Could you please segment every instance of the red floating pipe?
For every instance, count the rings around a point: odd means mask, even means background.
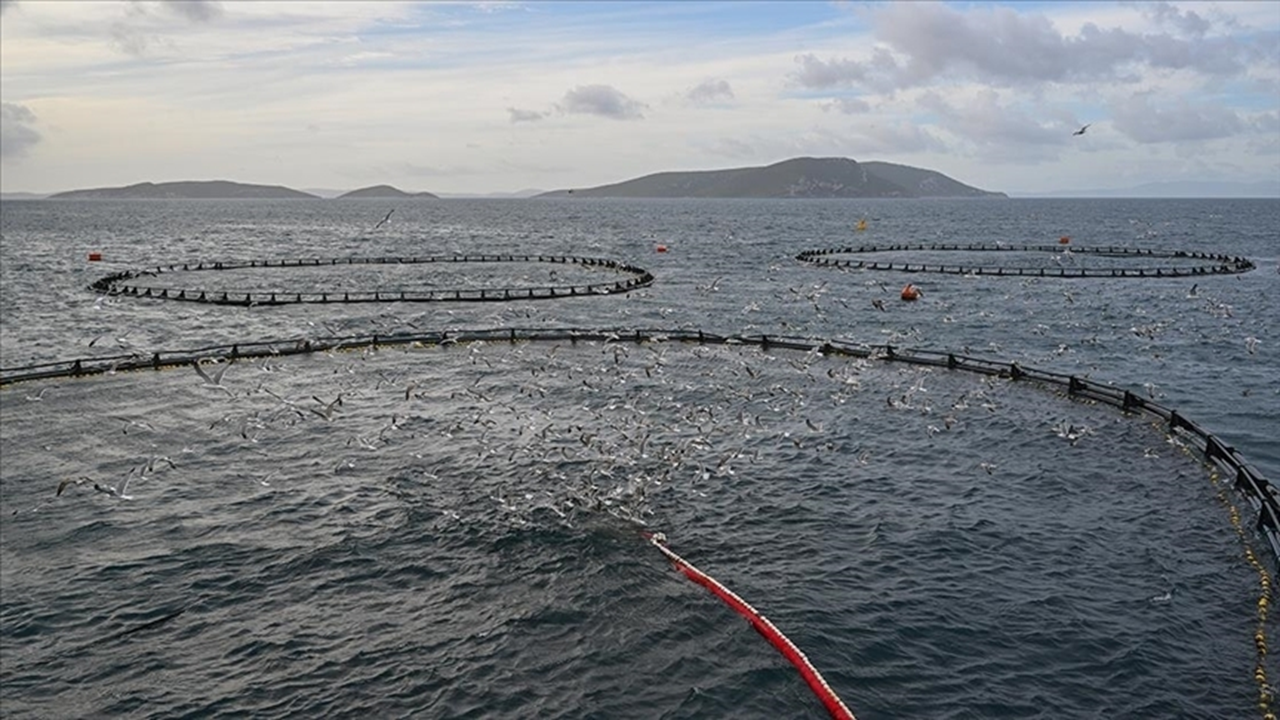
[[[853,714],[831,688],[801,650],[765,617],[743,599],[714,579],[702,572],[666,547],[663,533],[645,533],[641,534],[668,558],[676,568],[691,580],[705,587],[742,616],[797,668],[803,678],[835,720],[856,720]]]

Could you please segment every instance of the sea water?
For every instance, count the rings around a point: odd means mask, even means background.
[[[0,391],[0,709],[6,717],[728,717],[822,717],[824,712],[793,668],[737,615],[676,572],[638,532],[662,530],[673,549],[745,597],[796,642],[858,717],[1246,717],[1258,714],[1258,578],[1230,516],[1249,507],[1161,426],[1027,383],[800,351],[676,343],[534,342],[379,348],[237,361],[211,386],[188,368],[14,384]],[[1279,202],[1268,200],[702,201],[457,200],[418,202],[338,201],[17,201],[0,206],[0,362],[6,370],[36,363],[309,338],[489,328],[646,328],[814,338],[949,351],[1017,363],[1114,384],[1174,408],[1220,437],[1271,479],[1280,474]],[[107,273],[197,262],[476,255],[603,257],[649,269],[655,283],[630,293],[524,301],[223,306],[101,295],[86,288]],[[839,270],[797,262],[800,251],[871,244],[1056,244],[1066,235],[1069,245],[1220,253],[1254,260],[1254,272],[1189,278],[1022,278]],[[428,283],[436,287],[550,282],[543,263],[459,264],[455,274],[415,276],[412,264],[353,276],[276,267],[269,280],[282,288]],[[924,291],[918,302],[898,299],[906,281]],[[994,252],[990,264],[1028,260]]]

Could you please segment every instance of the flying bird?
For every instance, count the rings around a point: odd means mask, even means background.
[[[1091,123],[1083,125],[1079,130],[1072,133],[1073,136],[1077,136],[1084,135],[1089,127],[1091,126]]]
[[[321,417],[327,421],[331,421],[336,408],[342,405],[342,395],[340,392],[334,401],[326,403],[318,397],[313,395],[312,399],[323,406],[324,410],[308,407],[307,409]]]
[[[125,477],[122,483],[118,486],[111,486],[93,481],[90,477],[83,476],[73,479],[63,479],[58,486],[54,496],[61,496],[67,487],[71,485],[77,486],[91,483],[95,491],[128,500],[134,499],[126,493],[128,485],[133,475],[137,472],[139,468],[134,468]]]
[[[394,212],[394,208],[388,212],[384,218],[377,223],[372,230],[376,230],[386,223]]]
[[[232,392],[222,384],[222,379],[228,369],[235,362],[233,358],[224,364],[211,376],[202,368],[198,360],[193,360],[192,365],[196,372],[208,387],[216,387],[229,393]]]
[[[99,492],[117,497],[126,500],[130,500],[134,497],[126,494],[127,488],[133,474],[132,470],[119,486],[110,486],[103,484],[93,483],[93,489]]]
[[[81,485],[92,481],[92,479],[88,477],[82,476],[75,479],[65,479],[60,482],[55,493],[56,496],[61,496],[68,485]]]

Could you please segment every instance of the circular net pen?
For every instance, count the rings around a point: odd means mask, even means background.
[[[104,276],[89,286],[92,291],[106,295],[243,306],[296,304],[422,302],[491,302],[544,299],[625,293],[651,284],[654,279],[648,270],[607,258],[545,255],[456,255],[413,257],[364,257],[198,262],[163,265],[149,269],[124,271]]]
[[[1084,247],[1065,244],[1014,246],[999,244],[896,244],[820,249],[803,251],[796,256],[796,260],[821,266],[846,269],[966,275],[1080,278],[1149,278],[1192,277],[1244,273],[1255,269],[1254,263],[1246,258],[1194,251],[1141,249],[1129,247]]]
[[[0,372],[5,472],[0,490],[5,576],[6,709],[35,713],[52,691],[92,715],[142,701],[169,714],[225,706],[222,677],[251,671],[254,683],[236,693],[235,710],[261,716],[282,713],[277,687],[288,687],[290,714],[327,715],[355,699],[375,714],[463,715],[468,707],[502,708],[502,715],[714,716],[736,707],[738,717],[822,717],[800,679],[738,617],[680,577],[640,538],[638,529],[661,530],[681,553],[728,584],[784,629],[856,714],[940,718],[957,707],[984,707],[995,715],[1051,706],[1061,716],[1247,716],[1270,701],[1267,611],[1275,547],[1276,503],[1265,480],[1231,448],[1178,412],[1122,389],[1069,375],[950,353],[778,336],[724,336],[682,329],[504,329],[267,341],[11,368]],[[102,670],[124,645],[151,670]]]

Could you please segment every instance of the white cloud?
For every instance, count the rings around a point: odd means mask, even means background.
[[[0,103],[0,159],[14,159],[24,157],[41,139],[41,134],[33,127],[37,119],[35,114],[28,108],[18,103]]]
[[[842,97],[821,103],[821,107],[827,111],[834,110],[846,114],[865,114],[871,112],[871,105],[866,101],[862,99],[854,97]]]
[[[1007,101],[1001,92],[987,87],[973,91],[958,101],[948,101],[932,90],[921,95],[920,105],[944,118],[946,128],[969,141],[981,145],[1017,146],[1038,145],[1062,145],[1070,140],[1070,133],[1079,126],[1073,119],[1057,118],[1047,119],[1034,115],[1027,106]]]
[[[861,122],[851,129],[855,153],[869,159],[886,156],[892,158],[948,151],[950,147],[944,138],[934,129],[904,120],[890,120],[877,122]],[[934,163],[925,163],[933,169]],[[873,158],[865,157],[873,154]]]
[[[1112,124],[1119,131],[1140,143],[1152,143],[1212,140],[1231,136],[1240,132],[1247,125],[1236,113],[1226,108],[1212,104],[1194,104],[1182,98],[1167,102],[1155,101],[1150,94],[1142,94],[1114,104],[1111,109]]]
[[[525,110],[513,107],[508,107],[507,111],[509,115],[511,123],[530,122],[535,122],[541,120],[546,117],[546,113],[537,111]]]
[[[217,18],[222,15],[223,11],[222,3],[217,0],[166,0],[165,6],[168,10],[184,17],[189,20],[197,22],[205,22]]]
[[[685,99],[695,104],[712,104],[716,102],[734,100],[734,94],[730,83],[723,79],[708,79],[698,84],[685,93]]]
[[[801,55],[793,79],[804,88],[847,86],[885,90],[915,87],[947,79],[976,80],[1000,86],[1027,86],[1039,83],[1136,81],[1138,68],[1171,69],[1188,68],[1217,77],[1241,72],[1253,53],[1250,46],[1233,36],[1203,37],[1210,24],[1197,14],[1183,15],[1172,9],[1142,9],[1155,15],[1162,22],[1199,29],[1194,37],[1164,32],[1139,33],[1116,27],[1104,28],[1087,21],[1075,35],[1062,32],[1049,16],[1036,11],[1036,5],[1026,12],[1006,6],[962,10],[951,6],[931,3],[899,3],[877,6],[868,12],[877,43],[862,59],[844,57],[823,59],[811,53]]]
[[[561,112],[569,114],[589,114],[619,120],[635,120],[644,118],[642,111],[646,105],[629,97],[612,86],[599,84],[572,87],[556,106]]]

